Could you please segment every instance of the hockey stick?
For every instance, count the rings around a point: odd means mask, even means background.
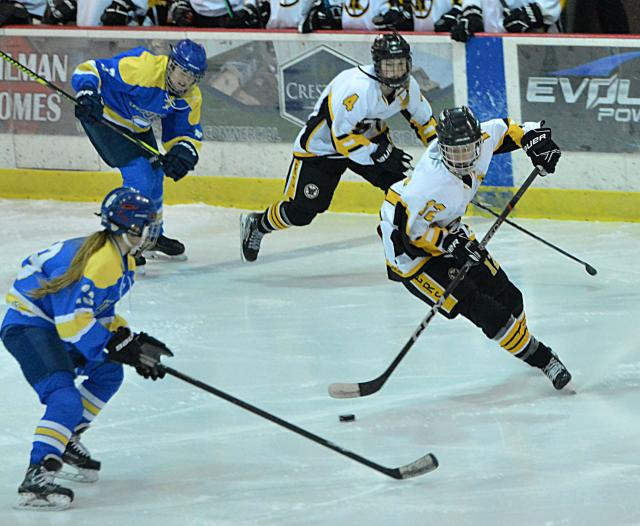
[[[328,390],[331,397],[336,398],[351,398],[367,396],[379,391],[422,333],[432,320],[439,309],[466,275],[473,265],[472,260],[467,260],[456,276],[446,288],[437,302],[433,306],[388,368],[378,377],[370,381],[358,383],[334,383],[329,386]],[[490,240],[542,169],[539,167],[535,167],[523,184],[511,199],[497,219],[489,229],[479,244],[480,249],[484,249]]]
[[[0,50],[0,58],[1,58],[29,76],[41,85],[49,88],[76,105],[78,104],[74,97],[54,84],[50,82]],[[142,149],[158,157],[162,160],[164,157],[156,148],[126,133],[120,128],[103,118],[99,122],[110,128],[114,131],[137,145]]]
[[[580,263],[584,266],[587,273],[593,276],[597,274],[597,270],[586,262],[576,257],[555,245],[549,242],[524,228],[513,222],[505,218],[505,223],[506,223],[520,231],[539,241],[575,261]],[[495,217],[498,217],[498,214],[490,208],[474,200],[473,199],[472,204],[477,207],[489,213]]]
[[[437,459],[431,452],[413,462],[397,468],[389,468],[376,463],[341,447],[325,439],[246,402],[205,383],[164,365],[160,363],[161,368],[168,374],[221,398],[229,402],[302,436],[368,467],[395,479],[405,479],[418,476],[436,469],[439,464]]]

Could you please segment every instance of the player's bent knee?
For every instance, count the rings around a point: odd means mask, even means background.
[[[291,225],[296,226],[305,226],[311,223],[318,214],[320,212],[301,207],[292,202],[287,202],[282,205],[284,214]]]

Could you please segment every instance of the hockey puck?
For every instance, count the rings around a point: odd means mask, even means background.
[[[350,422],[355,421],[355,415],[353,414],[345,414],[339,416],[339,421],[342,422]]]

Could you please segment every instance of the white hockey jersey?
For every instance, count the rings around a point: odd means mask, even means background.
[[[271,12],[269,20],[267,24],[267,29],[290,28],[297,28],[300,23],[304,21],[315,0],[271,0]]]
[[[512,9],[526,6],[534,0],[462,0],[462,7],[463,9],[469,6],[477,6],[482,10],[484,27],[484,32],[506,32],[503,25],[504,11],[504,3],[510,9]],[[556,24],[559,20],[561,11],[560,0],[535,0],[541,9],[545,24],[550,26]]]
[[[494,154],[505,153],[521,148],[522,137],[527,132],[540,127],[540,122],[529,122],[519,125],[508,119],[494,119],[481,124],[483,140],[480,155],[473,174],[468,177],[467,184],[449,172],[442,160],[437,141],[433,141],[418,163],[411,176],[392,185],[388,191],[380,211],[382,236],[387,266],[392,273],[401,278],[413,277],[430,258],[444,253],[440,245],[449,231],[463,228],[471,235],[466,226],[460,224],[460,220],[482,183]],[[398,247],[398,235],[393,232],[399,230],[396,212],[397,205],[403,207],[406,224],[399,235],[422,255],[412,257]]]
[[[401,91],[390,103],[383,95],[379,81],[375,80],[373,65],[347,69],[337,75],[324,89],[305,125],[297,136],[294,147],[294,156],[300,158],[320,156],[337,157],[345,156],[361,165],[373,165],[372,155],[378,146],[370,140],[388,130],[385,120],[400,112],[408,120],[414,131],[426,147],[435,137],[435,122],[430,104],[421,93],[417,81],[410,76],[409,89]]]
[[[433,32],[435,23],[447,12],[454,6],[452,0],[413,0],[413,9],[414,31],[419,32]]]
[[[225,0],[190,0],[190,4],[195,12],[202,16],[209,17],[216,17],[226,15],[228,14],[226,2]],[[244,0],[228,0],[231,7],[234,12],[239,11],[245,4]],[[254,2],[246,2],[249,3],[254,4]]]
[[[103,26],[100,19],[106,8],[110,6],[113,0],[77,0],[77,25],[81,27]],[[139,8],[141,12],[146,12],[149,3],[148,0],[132,0],[133,3]]]
[[[37,17],[43,17],[46,5],[46,0],[20,0],[21,2],[30,14]]]
[[[380,29],[372,23],[372,19],[376,16],[382,14],[389,9],[388,0],[343,0],[342,5],[342,25],[343,29],[373,30],[374,31]]]

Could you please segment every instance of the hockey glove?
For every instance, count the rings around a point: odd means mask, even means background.
[[[453,233],[449,233],[443,240],[441,245],[443,250],[454,258],[458,264],[463,265],[469,260],[474,266],[480,263],[487,255],[486,249],[481,249],[477,241],[469,239],[462,231]]]
[[[269,19],[271,10],[269,1],[261,1],[257,6],[253,4],[247,4],[237,11],[234,16],[225,27],[232,28],[265,28]]]
[[[170,5],[167,17],[168,23],[171,25],[186,27],[192,24],[194,17],[194,11],[190,4],[189,0],[176,0]]]
[[[413,5],[409,2],[401,2],[397,0],[390,0],[390,7],[385,13],[373,17],[372,20],[377,29],[387,29],[407,31],[413,31],[414,27],[413,18]]]
[[[462,10],[459,5],[454,5],[451,10],[445,13],[440,19],[435,22],[434,27],[434,32],[450,32],[457,23],[460,16],[461,16]]]
[[[104,26],[123,26],[128,25],[132,18],[139,9],[131,0],[113,0],[111,4],[105,9],[100,19]]]
[[[504,27],[507,32],[520,33],[542,28],[545,26],[541,10],[537,3],[530,3],[527,5],[511,10],[505,10],[504,13],[503,23]]]
[[[0,1],[0,26],[7,25],[28,25],[32,24],[32,18],[26,7],[24,6],[22,2],[16,1]]]
[[[145,333],[136,334],[131,332],[129,328],[121,327],[113,334],[106,347],[109,359],[115,362],[122,363],[133,366],[136,370],[136,372],[145,378],[149,378],[153,380],[164,377],[164,370],[159,366],[161,356],[173,356],[173,353],[161,342],[151,337]]]
[[[301,33],[308,33],[320,29],[342,29],[342,4],[336,5],[320,0],[316,0],[312,6],[304,20],[299,25],[297,30]]]
[[[468,41],[475,33],[484,31],[482,11],[478,6],[469,6],[464,9],[457,23],[451,30],[451,35],[452,39],[463,43]]]
[[[43,23],[53,25],[62,25],[75,23],[77,14],[77,0],[47,0],[47,6],[43,18]]]
[[[77,91],[76,96],[75,116],[81,121],[87,123],[93,123],[100,120],[102,118],[103,110],[103,103],[100,95],[93,86]]]
[[[371,156],[374,163],[388,171],[402,174],[403,175],[412,167],[411,162],[413,158],[412,156],[400,149],[395,147],[390,141],[382,141],[378,146],[376,150]]]
[[[558,161],[561,156],[561,152],[557,144],[551,138],[551,132],[550,128],[540,128],[527,132],[522,139],[522,148],[532,161],[533,165],[541,168],[540,176],[544,176],[550,173],[554,173]]]
[[[180,180],[190,171],[194,169],[199,159],[198,153],[194,145],[186,141],[180,141],[174,145],[164,157],[162,162],[165,175],[176,181]]]

